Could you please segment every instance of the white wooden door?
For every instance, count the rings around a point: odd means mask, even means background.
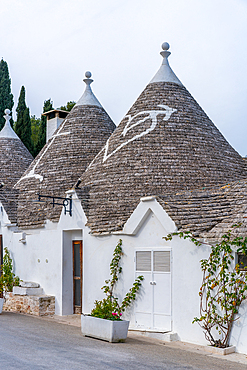
[[[142,285],[141,293],[136,301],[135,316],[136,327],[146,329],[164,331],[171,331],[171,254],[171,250],[161,250],[151,249],[149,250],[137,250],[135,254],[135,261],[136,277],[143,274],[144,278]]]

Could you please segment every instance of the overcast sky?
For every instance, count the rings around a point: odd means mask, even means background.
[[[163,41],[169,42],[171,54],[169,61],[172,68],[178,77],[206,112],[234,148],[243,156],[247,155],[247,121],[246,117],[247,99],[247,0],[82,0],[0,0],[0,55],[8,64],[12,82],[12,90],[16,104],[22,84],[26,89],[26,100],[32,114],[40,116],[44,100],[51,98],[56,108],[71,100],[78,101],[84,90],[82,79],[86,70],[92,71],[94,82],[92,86],[94,93],[117,125],[159,68],[162,59],[159,54]]]

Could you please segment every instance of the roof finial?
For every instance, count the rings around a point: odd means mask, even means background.
[[[90,86],[90,84],[95,80],[91,79],[90,79],[92,75],[90,71],[86,71],[85,74],[86,79],[83,79],[83,81],[87,84],[85,85]]]
[[[10,114],[10,110],[9,109],[5,109],[4,113],[5,111],[5,113],[4,117],[6,121],[6,123],[4,124],[8,125],[9,124],[10,126],[10,121],[11,117]]]
[[[4,117],[6,121],[4,126],[0,133],[0,138],[6,137],[4,138],[10,138],[19,139],[19,138],[14,131],[11,126],[10,121],[11,117],[10,115],[11,111],[9,109],[5,109],[5,113]]]
[[[150,82],[150,83],[159,82],[172,82],[177,84],[182,85],[181,81],[180,81],[172,70],[169,64],[168,59],[171,53],[168,50],[170,47],[169,43],[165,42],[161,45],[161,46],[163,50],[159,53],[162,55],[163,59],[162,64],[160,68],[154,77]]]
[[[86,88],[82,96],[76,104],[76,106],[81,105],[92,105],[102,107],[100,103],[97,99],[93,93],[91,89],[91,83],[95,80],[91,79],[91,77],[92,75],[90,71],[86,71],[85,74],[85,79],[82,80],[86,83]]]
[[[163,50],[163,51],[160,52],[160,54],[161,54],[163,58],[168,58],[171,53],[167,50],[171,47],[170,46],[169,44],[170,43],[164,42],[161,46]]]

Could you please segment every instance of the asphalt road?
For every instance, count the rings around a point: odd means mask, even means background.
[[[62,324],[55,322],[29,316],[3,312],[0,316],[0,370],[41,370],[45,369],[60,370],[68,370],[93,369],[108,370],[112,369],[123,370],[128,369],[135,370],[144,369],[142,370],[153,369],[158,370],[162,369],[177,370],[181,369],[192,370],[206,369],[209,370],[246,370],[247,366],[194,353],[144,340],[139,340],[135,338],[128,338],[125,343],[112,344],[102,341],[90,338],[83,337],[80,333],[80,328]]]

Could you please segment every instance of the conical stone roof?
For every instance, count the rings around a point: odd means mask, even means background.
[[[32,156],[28,150],[16,134],[12,128],[10,124],[10,110],[6,108],[4,117],[6,121],[5,125],[0,133],[0,181],[9,187],[11,187],[16,183],[33,160]]]
[[[46,219],[58,222],[61,212],[63,206],[55,206],[45,203],[37,204],[32,202],[36,199],[39,192],[42,195],[51,196],[64,197],[66,191],[70,189],[89,164],[104,145],[116,126],[92,92],[90,85],[93,81],[90,72],[86,72],[86,90],[80,99],[54,134],[41,151],[15,186],[19,190],[18,219],[18,225],[22,227],[34,227],[43,224]]]
[[[88,225],[93,232],[105,232],[121,230],[124,224],[139,202],[140,197],[147,195],[161,195],[182,190],[189,190],[222,184],[242,178],[247,177],[242,158],[230,145],[170,68],[168,61],[169,51],[169,44],[164,43],[162,53],[163,61],[161,67],[133,105],[109,139],[106,145],[83,175],[81,187],[78,191],[88,218]]]
[[[10,110],[6,108],[4,117],[6,121],[5,125],[0,133],[0,181],[1,185],[0,192],[0,199],[8,215],[11,222],[16,222],[16,191],[12,188],[14,185],[20,178],[32,161],[33,157],[25,146],[16,134],[12,128],[10,124]]]

